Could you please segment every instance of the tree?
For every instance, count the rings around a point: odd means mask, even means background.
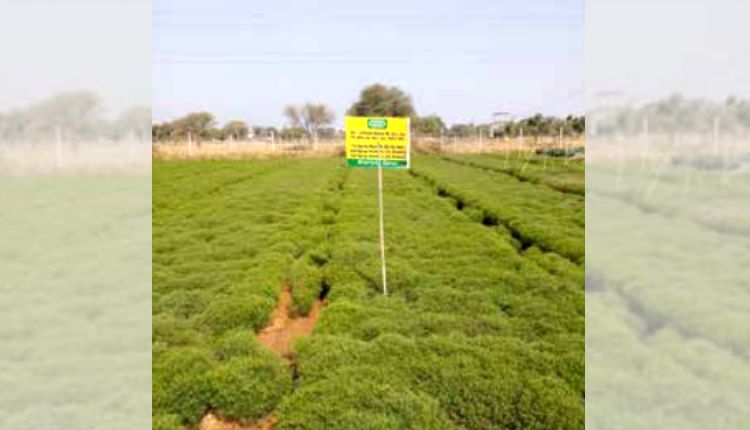
[[[349,115],[360,116],[381,116],[404,117],[410,117],[416,114],[411,98],[405,93],[397,87],[387,87],[381,84],[374,84],[367,87],[361,91],[358,101],[353,104],[348,111]]]
[[[525,135],[541,136],[550,135],[556,135],[561,127],[566,129],[566,120],[550,116],[545,116],[540,113],[537,113],[532,116],[522,119],[517,123],[506,129],[511,135],[516,133],[512,133],[513,131],[517,132],[522,128]]]
[[[174,131],[174,136],[183,138],[191,134],[193,138],[197,138],[199,144],[201,138],[210,138],[212,134],[211,131],[215,123],[214,116],[208,112],[199,112],[197,113],[191,113],[172,122],[172,127]]]
[[[152,142],[160,142],[167,141],[171,139],[173,134],[173,130],[172,126],[169,122],[165,122],[160,124],[153,124],[151,129],[152,131]]]
[[[228,137],[225,132],[223,128],[220,128],[212,127],[208,130],[207,134],[208,138],[209,138],[213,141],[224,141]]]
[[[70,128],[74,132],[83,133],[87,132],[91,123],[97,120],[101,111],[101,100],[96,94],[86,91],[77,92],[63,93],[56,96],[34,109],[38,119],[44,118],[58,125],[64,125]]]
[[[437,115],[433,114],[428,116],[422,117],[416,117],[412,119],[411,126],[412,130],[418,133],[427,134],[438,134],[446,128],[446,127],[442,119]]]
[[[723,113],[726,117],[724,121],[723,128],[746,133],[750,125],[750,100],[741,100],[735,97],[731,97],[726,100],[723,106],[719,107],[714,115],[718,116]]]
[[[25,134],[33,136],[49,136],[58,129],[75,144],[80,140],[97,136],[99,131],[97,127],[102,124],[100,116],[102,111],[100,98],[96,94],[86,91],[62,93],[38,104],[31,106],[22,113],[22,128]]]
[[[152,111],[150,107],[142,106],[136,106],[123,111],[118,117],[114,125],[116,137],[133,137],[139,140],[143,140],[147,139],[148,131],[151,126]],[[153,130],[152,137],[153,139]]]
[[[229,137],[235,140],[242,140],[246,139],[248,135],[250,130],[248,126],[245,122],[238,120],[233,120],[225,124],[223,128],[223,134],[225,137]]]
[[[321,127],[332,123],[335,117],[334,113],[324,104],[307,103],[301,106],[289,105],[284,109],[284,113],[293,128],[299,128],[303,129],[311,143],[317,139],[318,131]]]
[[[541,113],[537,113],[532,116],[523,120],[524,128],[527,134],[537,136],[545,134],[549,134],[548,123],[545,118]]]
[[[165,124],[158,124],[156,130],[152,130],[150,106],[135,106],[125,109],[113,119],[102,117],[103,110],[102,103],[97,94],[87,91],[61,93],[26,107],[4,113],[0,112],[0,141],[16,141],[26,143],[48,143],[52,140],[60,139],[68,145],[74,146],[104,140],[132,139],[147,140],[151,129],[153,140],[163,140],[171,133]]]
[[[578,134],[583,134],[585,131],[585,116],[580,116],[568,115],[566,118],[566,128],[573,133]]]

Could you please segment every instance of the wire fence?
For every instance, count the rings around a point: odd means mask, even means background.
[[[23,142],[0,142],[0,173],[45,172],[96,171],[113,170],[145,170],[150,168],[151,158],[151,143],[146,140],[98,140],[94,141],[78,140],[53,140],[33,143]]]
[[[280,156],[289,157],[317,157],[345,155],[345,141],[343,137],[313,141],[306,139],[276,139],[269,137],[251,138],[251,139],[216,141],[201,141],[182,140],[166,142],[154,142],[153,147],[153,159],[223,158],[267,158]],[[416,153],[489,153],[515,151],[526,152],[549,150],[556,150],[567,153],[584,148],[584,137],[580,135],[568,135],[524,136],[493,138],[482,136],[455,136],[436,134],[411,134],[412,150]]]
[[[199,142],[184,140],[153,143],[153,159],[221,158],[267,158],[279,156],[304,157],[314,157],[340,155],[344,154],[344,141],[340,139],[329,139],[312,142],[305,139],[284,140],[265,138],[255,138],[251,139],[218,141],[207,141]]]
[[[584,147],[584,137],[580,135],[568,135],[564,134],[552,135],[524,136],[523,134],[513,137],[508,136],[492,138],[480,135],[472,136],[451,136],[443,134],[412,134],[412,141],[415,151],[423,153],[445,153],[450,154],[473,153],[499,153],[512,151],[525,152],[534,152],[554,149],[563,152],[572,152]]]

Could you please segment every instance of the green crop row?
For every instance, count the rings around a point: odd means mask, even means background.
[[[746,280],[750,275],[746,262],[750,257],[745,238],[731,237],[705,228],[690,221],[678,220],[656,213],[648,213],[618,200],[599,196],[589,196],[590,215],[588,247],[590,251],[590,269],[599,272],[642,316],[645,324],[655,329],[665,326],[691,336],[705,338],[723,348],[746,357],[750,357],[750,336],[744,328],[743,316],[747,314],[750,298],[747,293]]]
[[[587,427],[600,428],[616,422],[626,428],[650,428],[655,421],[666,428],[701,429],[713,427],[718,419],[726,428],[741,428],[748,419],[747,394],[750,387],[750,373],[746,358],[740,357],[716,344],[710,339],[685,332],[669,320],[655,327],[648,314],[633,304],[634,295],[623,295],[620,291],[620,284],[599,279],[594,286],[587,285],[586,304],[587,311],[586,356]],[[664,286],[651,285],[652,289],[664,289]]]
[[[195,424],[208,410],[214,410],[222,416],[251,423],[272,411],[284,395],[290,392],[292,376],[285,362],[260,346],[251,334],[266,326],[284,283],[293,283],[295,291],[306,291],[308,286],[295,268],[308,266],[313,243],[322,239],[315,226],[321,224],[319,208],[332,186],[336,187],[342,172],[331,159],[314,161],[281,161],[257,163],[204,161],[155,163],[153,184],[155,204],[153,210],[153,404],[154,428],[173,429]]]
[[[590,190],[595,193],[622,201],[627,204],[637,206],[644,211],[659,213],[667,216],[690,220],[710,229],[727,234],[750,235],[750,211],[747,206],[750,201],[750,189],[742,175],[717,171],[705,171],[689,168],[625,162],[621,165],[603,166],[594,164],[590,170]]]
[[[444,158],[444,159],[510,175],[521,181],[526,181],[544,185],[562,192],[581,195],[585,195],[585,176],[582,161],[574,161],[551,159],[545,157],[519,156],[511,153],[504,155],[456,155]]]
[[[93,172],[71,171],[9,174],[0,171],[0,314],[0,336],[3,352],[0,356],[1,413],[0,428],[9,429],[56,427],[61,428],[83,428],[90,426],[118,430],[148,427],[150,420],[141,413],[150,407],[150,399],[146,394],[150,386],[150,268],[151,178],[146,172],[108,171]]]
[[[297,343],[299,383],[293,393],[283,398],[278,410],[278,429],[394,429],[579,428],[583,427],[584,367],[583,272],[580,266],[534,247],[520,251],[510,234],[484,225],[456,208],[454,201],[441,197],[425,182],[402,171],[385,171],[385,221],[389,296],[382,294],[378,240],[377,188],[374,170],[351,170],[331,206],[335,214],[327,231],[329,242],[316,258],[324,258],[320,276],[330,288],[328,303],[313,336]]]
[[[423,157],[415,160],[413,172],[433,184],[439,192],[453,197],[459,201],[461,205],[481,209],[485,214],[486,222],[493,224],[502,224],[523,242],[524,247],[536,246],[546,251],[554,252],[575,262],[582,263],[585,257],[584,240],[584,199],[579,196],[561,193],[543,186],[527,182],[521,182],[505,174],[480,170],[472,167],[431,157]]]
[[[717,416],[725,428],[742,427],[749,417],[746,393],[750,392],[750,337],[747,332],[750,298],[747,287],[749,253],[747,243],[747,177],[679,167],[626,162],[593,165],[588,173],[590,188],[587,194],[587,240],[589,280],[587,284],[587,391],[592,399],[588,425],[599,427],[615,421],[632,428],[649,427],[657,420],[662,427],[696,429],[715,426]]]

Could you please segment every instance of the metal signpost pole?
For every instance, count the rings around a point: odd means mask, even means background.
[[[378,140],[378,194],[379,216],[380,241],[381,261],[383,288],[383,293],[387,296],[388,292],[387,285],[385,251],[384,230],[384,221],[383,198],[383,178],[382,165],[381,144]]]

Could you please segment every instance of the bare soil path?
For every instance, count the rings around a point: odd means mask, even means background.
[[[210,412],[202,419],[199,425],[199,430],[272,430],[276,420],[274,413],[268,415],[256,423],[245,425],[239,422],[221,418],[212,412]]]
[[[291,286],[286,285],[282,291],[274,311],[271,316],[271,321],[264,329],[259,332],[257,338],[259,342],[292,364],[294,359],[293,341],[311,334],[320,315],[321,310],[325,304],[324,298],[316,300],[307,316],[292,317],[291,313],[292,297]],[[199,423],[198,430],[272,430],[277,420],[274,411],[256,423],[245,425],[239,422],[222,418],[213,412],[208,412]]]
[[[320,299],[316,300],[307,316],[292,317],[291,313],[292,295],[290,286],[285,286],[278,301],[277,306],[272,315],[270,324],[258,334],[258,338],[259,342],[287,360],[291,360],[293,352],[293,341],[298,338],[307,336],[311,334],[319,317],[321,309],[324,305],[324,300]]]

